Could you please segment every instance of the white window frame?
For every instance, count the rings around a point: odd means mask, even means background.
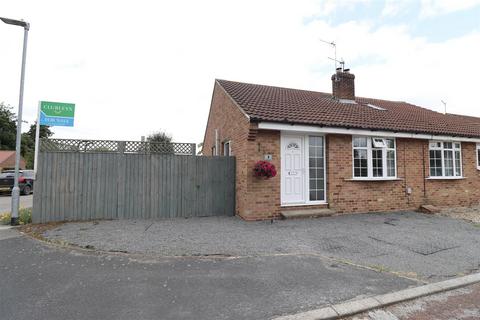
[[[305,144],[304,148],[305,152],[304,154],[305,168],[306,173],[305,176],[305,196],[306,204],[314,205],[317,204],[327,204],[327,179],[326,156],[326,136],[321,134],[305,134],[304,144]],[[310,144],[310,136],[317,137],[322,137],[323,141],[323,162],[324,176],[323,180],[324,184],[324,200],[310,200],[310,168],[309,164],[310,152],[309,148]]]
[[[230,156],[232,155],[231,146],[231,140],[228,140],[223,142],[223,156]],[[228,145],[228,154],[226,154],[225,146]]]
[[[352,136],[352,180],[398,180],[397,175],[397,160],[396,143],[396,139],[390,137],[360,136]],[[354,155],[354,149],[360,149],[367,150],[367,177],[355,176]],[[373,149],[382,149],[382,166],[383,176],[379,177],[373,176]],[[394,151],[394,168],[395,172],[394,176],[388,176],[387,157],[388,151],[392,150]],[[367,138],[367,147],[354,147],[354,138]],[[394,144],[394,148],[388,148],[386,141],[386,139],[393,140]],[[381,145],[382,147],[374,147],[374,140],[377,145]]]
[[[429,175],[428,179],[463,179],[463,172],[462,153],[461,142],[449,141],[430,140],[429,143],[429,154],[428,152],[429,158]],[[431,176],[430,157],[430,150],[436,150],[441,151],[441,155],[442,175],[440,176]],[[444,151],[446,150],[451,150],[453,158],[452,157],[453,163],[453,176],[445,176],[445,166]],[[457,171],[456,164],[456,151],[459,151],[460,159],[459,157],[460,165],[460,175],[456,175]],[[451,149],[443,147],[445,143],[451,143],[452,145]],[[440,147],[432,145],[438,145],[440,142]],[[477,167],[478,165],[478,159],[477,161]]]
[[[477,143],[476,146],[476,162],[477,162],[476,164],[477,170],[480,170],[480,159],[479,155],[480,147],[480,143]]]

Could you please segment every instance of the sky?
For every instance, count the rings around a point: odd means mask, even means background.
[[[75,124],[73,128],[53,127],[56,138],[135,140],[159,130],[168,132],[176,142],[202,142],[215,79],[222,79],[327,92],[331,92],[331,75],[334,71],[332,47],[322,41],[334,41],[337,45],[337,55],[355,75],[356,96],[408,102],[442,112],[446,101],[448,112],[480,117],[480,0],[422,0],[418,1],[340,0],[247,0],[107,1],[1,0],[0,16],[28,21],[31,25],[28,44],[24,107],[24,132],[35,120],[39,100],[76,103]],[[23,36],[22,28],[0,23],[0,100],[17,109]]]

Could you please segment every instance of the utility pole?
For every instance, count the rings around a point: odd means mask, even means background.
[[[16,145],[15,162],[14,185],[12,190],[11,219],[11,225],[19,225],[19,213],[20,191],[18,181],[19,183],[19,171],[21,147],[21,132],[22,122],[23,100],[24,85],[25,71],[27,47],[28,33],[30,27],[29,23],[24,21],[5,18],[0,17],[0,20],[7,24],[13,25],[20,26],[24,28],[24,35],[22,59],[20,86],[19,100],[17,122]]]

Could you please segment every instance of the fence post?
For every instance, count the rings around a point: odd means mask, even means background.
[[[118,151],[121,155],[122,154],[125,152],[125,143],[126,145],[125,141],[119,141],[118,144]]]
[[[196,144],[194,143],[190,144],[192,145],[192,155],[194,155],[195,157],[196,153]]]

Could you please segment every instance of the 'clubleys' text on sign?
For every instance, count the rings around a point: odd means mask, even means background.
[[[40,101],[40,125],[57,126],[68,126],[73,127],[74,123],[75,104],[70,103],[66,103],[45,101]]]

